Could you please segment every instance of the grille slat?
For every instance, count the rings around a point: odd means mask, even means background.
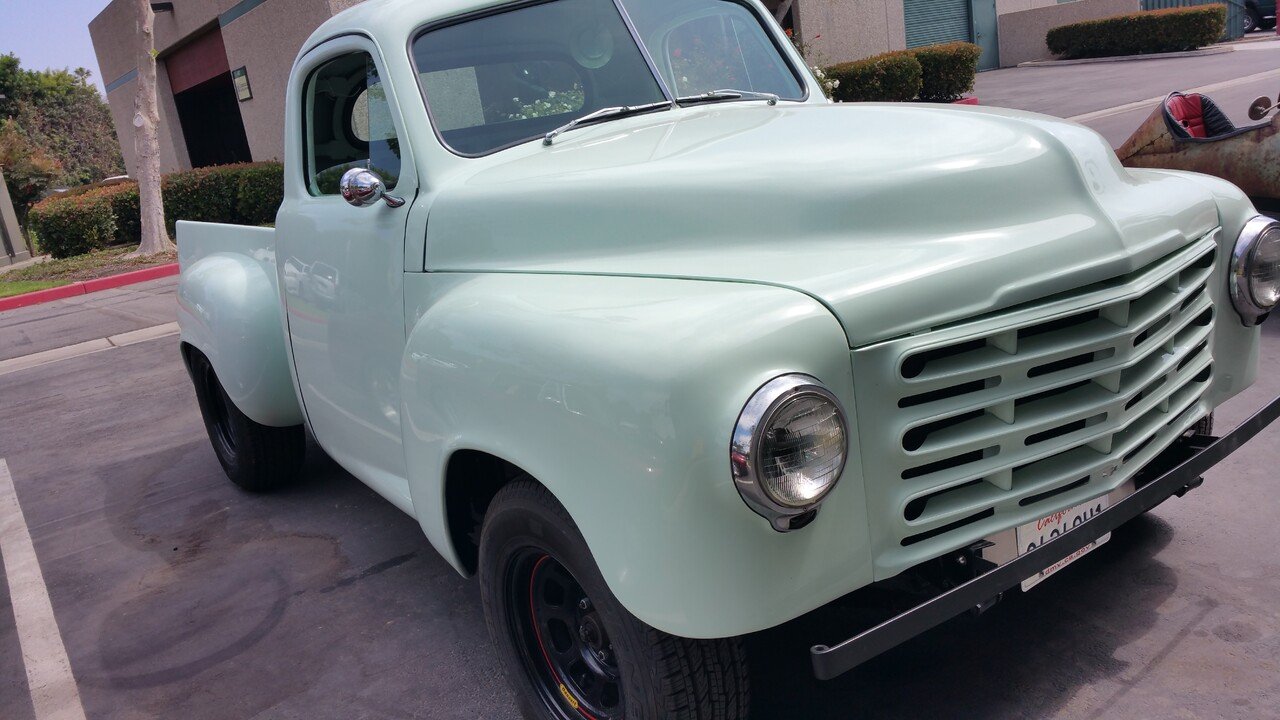
[[[1217,265],[1217,230],[1129,275],[1051,299],[854,351],[855,374],[861,381],[864,368],[881,375],[855,384],[859,412],[877,413],[863,422],[863,459],[872,518],[898,542],[877,551],[877,566],[899,570],[925,556],[965,546],[988,533],[1109,492],[1207,412],[1202,399],[1212,380],[1214,297],[1209,282]]]
[[[1093,381],[1076,390],[1015,407],[1016,421],[1010,425],[988,413],[978,418],[931,433],[915,450],[907,450],[914,464],[919,457],[921,463],[935,461],[985,437],[997,440],[1000,445],[1016,444],[1026,436],[1049,429],[1054,425],[1081,419],[1104,411],[1121,412],[1131,409],[1129,403],[1156,380],[1169,374],[1186,372],[1187,361],[1194,358],[1192,351],[1203,352],[1210,328],[1194,328],[1170,355],[1153,351],[1135,359],[1124,367],[1108,366],[1101,375],[1121,370],[1121,392],[1113,393]],[[975,409],[954,414],[960,416],[972,414]],[[939,423],[942,419],[932,419],[927,424]]]
[[[1195,283],[1181,287],[1175,294],[1159,285],[1149,291],[1160,296],[1159,302],[1128,313],[1128,324],[1122,327],[1100,317],[1062,331],[1036,335],[1028,340],[1017,342],[1017,354],[1011,354],[992,344],[986,344],[977,349],[926,362],[918,373],[909,376],[904,373],[902,380],[920,388],[912,388],[912,393],[920,393],[995,376],[1021,366],[1047,364],[1087,352],[1094,352],[1119,345],[1121,339],[1136,337],[1199,293],[1212,269],[1195,271],[1191,280]],[[948,349],[944,346],[910,355],[903,363],[904,369],[914,369],[913,358]],[[1129,302],[1135,306],[1146,302],[1149,296],[1142,296]],[[991,334],[987,342],[997,341],[997,334]],[[969,340],[964,345],[977,342]]]
[[[1043,493],[1082,475],[1092,475],[1108,467],[1135,450],[1171,418],[1176,418],[1187,410],[1199,398],[1199,392],[1189,393],[1183,386],[1183,393],[1172,399],[1170,413],[1159,412],[1159,402],[1153,402],[1136,412],[1126,427],[1090,435],[1070,441],[1071,447],[1031,461],[1012,471],[1012,490],[1008,491],[986,482],[975,483],[973,479],[958,481],[951,492],[943,494],[942,489],[935,490],[923,509],[916,511],[909,525],[913,528],[943,523],[998,503],[1009,504],[1016,501],[1019,505],[1024,498]],[[1089,442],[1108,435],[1115,436],[1110,453],[1101,453],[1090,447]],[[1201,386],[1207,384],[1207,379],[1198,383],[1187,383]],[[945,499],[945,504],[935,501]]]

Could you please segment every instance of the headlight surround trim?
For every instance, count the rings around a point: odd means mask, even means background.
[[[1257,299],[1251,277],[1256,254],[1269,234],[1275,233],[1280,236],[1280,222],[1264,216],[1255,216],[1246,223],[1233,249],[1229,271],[1229,285],[1232,302],[1244,325],[1248,327],[1258,326],[1276,306],[1266,307],[1260,305]],[[1279,237],[1272,242],[1280,242]]]
[[[820,506],[839,482],[848,463],[849,449],[848,419],[843,406],[837,397],[814,377],[799,373],[792,373],[774,378],[756,390],[741,411],[733,433],[730,451],[731,473],[741,497],[752,510],[768,520],[776,531],[785,532],[804,526],[797,519],[811,514]],[[779,501],[765,485],[762,471],[758,464],[761,458],[761,443],[780,410],[804,396],[819,397],[835,409],[843,445],[839,465],[828,486],[809,503],[802,505],[789,505]]]

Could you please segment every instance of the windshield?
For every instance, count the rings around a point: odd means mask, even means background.
[[[804,90],[753,12],[746,7],[730,0],[623,0],[641,38],[668,86],[677,97],[685,97],[722,89],[730,89],[773,94],[783,99],[803,100]]]
[[[650,57],[641,50],[612,0],[555,0],[456,23],[425,32],[414,41],[412,51],[431,119],[444,143],[460,155],[478,156],[541,137],[572,121],[605,108],[646,105],[721,89],[771,93],[786,99],[803,99],[804,89],[752,11],[732,0],[626,0],[624,4]]]

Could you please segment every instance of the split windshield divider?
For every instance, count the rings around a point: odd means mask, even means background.
[[[662,93],[673,109],[677,106],[675,93],[671,90],[659,69],[647,46],[643,41],[629,13],[621,0],[612,0],[623,21],[651,72],[658,83]]]

